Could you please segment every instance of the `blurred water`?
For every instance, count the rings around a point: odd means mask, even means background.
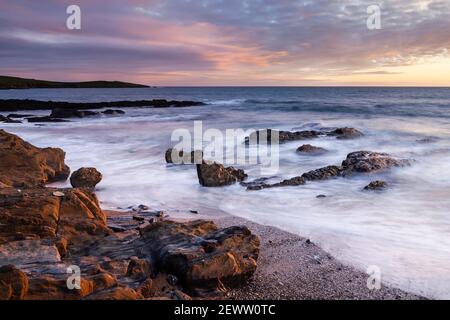
[[[104,179],[99,186],[98,194],[105,208],[123,207],[144,203],[156,208],[172,210],[192,208],[204,211],[222,211],[309,237],[340,259],[364,270],[370,265],[380,266],[384,280],[406,289],[432,297],[450,298],[450,89],[440,88],[157,88],[151,89],[96,89],[14,90],[0,92],[0,98],[28,98],[46,100],[74,101],[133,100],[159,98],[206,101],[206,106],[175,109],[125,109],[126,116],[83,119],[68,123],[39,126],[32,124],[0,124],[4,128],[39,146],[57,146],[66,150],[68,163],[73,170],[83,166],[95,166],[103,173]],[[199,187],[195,167],[165,165],[164,152],[171,144],[170,137],[173,130],[181,128],[193,130],[193,120],[202,120],[204,129],[251,128],[306,129],[347,126],[356,127],[365,133],[365,137],[357,140],[337,140],[330,137],[281,145],[279,178],[288,178],[322,166],[340,163],[349,152],[361,150],[380,151],[415,160],[413,166],[375,175],[313,183],[303,186],[248,192],[239,185],[209,189]],[[331,151],[320,157],[299,156],[294,151],[302,143],[310,143]],[[387,180],[393,186],[388,191],[380,193],[363,193],[362,188],[371,181],[379,178]],[[259,165],[244,166],[251,179],[260,177]],[[434,142],[425,144],[417,140],[434,136]],[[316,199],[318,194],[326,194],[328,198]]]

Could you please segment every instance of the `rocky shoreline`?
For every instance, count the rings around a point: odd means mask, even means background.
[[[152,210],[144,205],[127,208],[121,212],[105,211],[100,208],[94,189],[103,176],[94,168],[81,168],[70,175],[70,169],[64,162],[65,152],[56,148],[38,148],[0,129],[0,299],[86,299],[113,300],[174,299],[178,300],[201,299],[416,299],[420,297],[395,289],[383,286],[381,290],[368,290],[367,275],[350,267],[345,266],[308,240],[271,227],[262,226],[239,218],[210,213],[205,216],[194,211],[196,220],[184,221],[167,220],[164,212]],[[404,163],[385,154],[373,153],[356,154],[347,158],[334,176],[344,176],[352,172],[367,172],[387,169]],[[199,183],[206,187],[218,187],[244,181],[247,176],[243,170],[203,161],[197,165]],[[45,184],[54,181],[63,181],[69,178],[73,188],[48,188]],[[184,157],[182,152],[174,150],[166,155],[166,162],[172,162],[172,156]],[[243,186],[260,188],[262,181],[255,181]],[[196,153],[186,153],[186,160],[194,161]],[[303,177],[293,179],[305,183]]]

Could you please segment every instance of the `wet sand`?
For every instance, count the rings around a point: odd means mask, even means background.
[[[221,216],[213,219],[219,226],[240,225],[247,225],[250,230],[261,238],[261,250],[257,270],[252,280],[246,285],[241,288],[230,291],[225,298],[244,300],[250,299],[263,300],[328,300],[349,299],[366,300],[371,299],[398,300],[423,299],[422,297],[382,284],[381,290],[369,290],[367,286],[368,275],[349,266],[344,265],[319,247],[305,238],[286,232],[274,227],[260,225],[237,217],[229,216]]]

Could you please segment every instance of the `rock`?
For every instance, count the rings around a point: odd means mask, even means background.
[[[252,184],[247,187],[247,191],[252,191],[265,189],[272,188],[290,186],[297,186],[305,184],[305,179],[302,177],[295,177],[290,179],[284,180],[278,183],[270,184],[263,183],[259,184]]]
[[[23,300],[27,292],[29,287],[29,283],[26,274],[12,265],[5,265],[0,267],[0,300]]]
[[[104,113],[102,114],[109,115],[122,115],[126,113],[122,110],[116,109],[107,109],[101,113]]]
[[[7,118],[15,119],[16,118],[22,118],[31,117],[34,115],[26,114],[20,114],[12,113],[8,115]]]
[[[352,139],[359,138],[363,136],[363,133],[358,130],[354,128],[350,128],[347,127],[343,128],[339,128],[335,130],[328,133],[329,136],[336,136],[337,139]]]
[[[110,290],[104,291],[102,291],[98,293],[93,294],[86,298],[88,300],[115,300],[119,301],[128,300],[141,300],[145,298],[139,293],[133,289],[126,287],[118,287]]]
[[[245,138],[245,142],[247,145],[254,144],[259,144],[264,143],[268,144],[275,143],[282,143],[290,141],[295,141],[300,140],[311,139],[319,137],[323,133],[316,131],[297,131],[293,132],[287,131],[282,131],[270,129],[266,129],[264,130],[259,130],[250,134],[250,136]]]
[[[217,163],[213,163],[209,164],[204,162],[203,164],[197,164],[197,171],[199,182],[202,186],[207,187],[217,187],[230,185],[244,180],[248,177],[242,169],[236,169],[232,167],[225,167],[222,165]]]
[[[341,174],[342,168],[338,166],[328,166],[326,167],[314,170],[311,171],[303,174],[302,176],[305,180],[312,181],[319,180],[323,180],[340,176]]]
[[[178,282],[178,278],[176,276],[172,275],[168,275],[167,277],[167,281],[170,285],[175,286]]]
[[[70,178],[71,185],[75,188],[89,188],[93,189],[102,179],[102,174],[94,168],[81,168],[74,172],[73,172]]]
[[[135,257],[131,257],[130,261],[128,266],[126,275],[136,280],[143,280],[150,276],[152,271],[150,263],[147,260],[143,259],[139,259]]]
[[[315,197],[319,199],[321,198],[325,198],[328,196],[324,195],[319,195]]]
[[[325,153],[327,150],[323,148],[310,145],[311,144],[306,144],[301,146],[297,149],[297,153],[306,154],[312,154],[316,155]]]
[[[380,153],[368,151],[357,151],[349,154],[342,164],[342,173],[344,176],[357,173],[369,173],[383,171],[389,169],[393,167],[400,167],[409,165],[411,163],[407,160],[399,159],[394,158],[388,154],[384,153]]]
[[[100,208],[96,196],[87,190],[71,189],[65,190],[65,197],[61,198],[53,195],[54,190],[42,188],[28,189],[20,191],[13,188],[0,189],[0,239],[0,244],[15,241],[51,239],[55,240],[65,238],[69,245],[87,243],[95,241],[96,236],[104,236],[111,233],[106,224],[106,216]]]
[[[157,266],[162,272],[176,276],[185,287],[193,292],[217,291],[222,290],[223,285],[232,286],[241,285],[252,276],[256,269],[259,252],[260,240],[245,227],[233,227],[220,229],[211,221],[200,220],[184,223],[168,221],[161,221],[146,228],[142,233],[142,240],[145,244],[144,249],[154,257]]]
[[[176,149],[171,148],[166,151],[165,155],[165,159],[167,163],[180,164],[201,164],[203,161],[203,151],[200,150],[192,151],[189,153],[183,152],[185,151],[180,151]]]
[[[145,298],[149,298],[154,295],[153,284],[153,280],[149,278],[142,283],[140,285],[137,290],[137,292],[143,296]]]
[[[69,120],[59,119],[60,118],[55,118],[48,116],[43,116],[39,117],[31,117],[27,118],[27,121],[30,123],[38,123],[53,122],[58,123],[69,122]]]
[[[1,115],[0,116],[0,122],[7,123],[22,123],[22,121],[9,118],[10,117],[5,117]]]
[[[66,195],[62,192],[60,191],[56,191],[51,194],[57,197],[63,197]]]
[[[38,148],[24,141],[15,135],[8,133],[0,129],[0,183],[14,187],[25,187],[42,185],[50,182],[66,180],[70,173],[70,169],[65,163],[65,154],[63,150],[56,148]]]
[[[59,252],[56,246],[51,244],[46,244],[39,240],[28,239],[30,240],[25,240],[13,241],[6,243],[0,244],[0,260],[2,264],[10,264],[18,266],[23,266],[36,263],[59,263],[61,259]]]
[[[383,190],[387,188],[388,186],[388,185],[385,181],[379,180],[375,181],[373,181],[368,185],[365,188],[364,186],[364,190]]]
[[[87,116],[95,116],[100,114],[97,112],[85,110],[81,111],[74,109],[60,108],[56,108],[54,109],[53,109],[50,115],[51,118],[65,119],[66,118],[83,118]]]

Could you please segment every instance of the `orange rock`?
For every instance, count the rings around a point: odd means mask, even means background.
[[[28,290],[29,286],[28,279],[25,273],[18,269],[12,265],[7,265],[0,268],[0,300],[20,300],[24,298]]]
[[[9,186],[20,188],[41,185],[50,182],[64,180],[68,178],[71,169],[64,163],[65,157],[64,151],[58,148],[39,148],[34,146],[15,135],[8,133],[0,129],[0,187]]]

